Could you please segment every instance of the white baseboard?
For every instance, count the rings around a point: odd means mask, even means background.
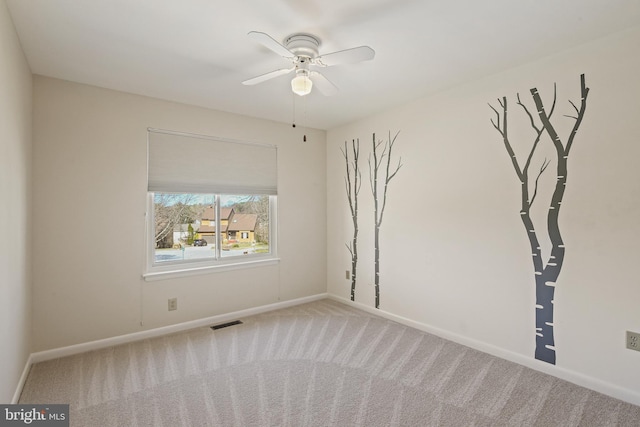
[[[328,298],[364,311],[414,328],[492,355],[527,367],[546,374],[551,375],[575,384],[624,401],[636,405],[640,406],[640,392],[624,388],[574,371],[546,363],[527,356],[460,335],[378,309],[329,293]]]
[[[18,383],[16,390],[12,399],[11,404],[17,404],[25,384],[31,366],[34,362],[33,361],[32,354],[30,354],[27,360],[21,376]]]
[[[223,314],[181,323],[153,329],[108,338],[64,347],[32,353],[29,358],[29,368],[31,364],[99,349],[141,340],[174,333],[186,330],[234,320],[241,317],[246,317],[293,306],[328,298],[328,294],[324,293],[306,297],[274,303],[266,305]],[[18,388],[21,392],[22,387]],[[18,390],[16,393],[19,396]]]

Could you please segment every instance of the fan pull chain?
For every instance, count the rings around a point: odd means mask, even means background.
[[[307,110],[307,96],[304,96],[303,99],[303,129],[306,128]],[[303,134],[303,142],[307,142],[307,138],[306,134],[307,133]]]
[[[296,95],[292,93],[292,127],[296,129]],[[305,127],[307,110],[307,106],[306,97],[307,96],[303,97],[303,106],[302,123],[301,125],[304,130]],[[303,142],[307,142],[307,135],[303,133]]]
[[[295,106],[296,102],[295,95],[292,91],[291,95],[292,97],[292,127],[295,128],[296,126],[296,115]]]

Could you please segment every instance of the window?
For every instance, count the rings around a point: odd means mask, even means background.
[[[172,193],[156,192],[151,194],[153,206],[153,266],[176,264],[201,260],[218,260],[231,257],[271,254],[270,218],[272,209],[270,196],[260,195],[223,195],[184,193]]]
[[[149,129],[149,142],[147,232],[147,271],[143,276],[148,280],[172,276],[205,272],[220,268],[235,268],[276,261],[276,170],[275,166],[276,150],[274,146],[246,143],[196,135]]]

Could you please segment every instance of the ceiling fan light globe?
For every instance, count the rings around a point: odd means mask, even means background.
[[[299,75],[291,80],[292,91],[296,94],[300,96],[304,96],[309,94],[312,89],[313,83],[309,77],[305,75]]]

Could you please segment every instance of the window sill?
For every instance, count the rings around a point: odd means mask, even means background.
[[[212,265],[200,266],[175,266],[175,268],[158,271],[151,271],[143,274],[142,276],[146,282],[193,276],[242,269],[279,264],[280,258],[267,258],[263,259]]]

